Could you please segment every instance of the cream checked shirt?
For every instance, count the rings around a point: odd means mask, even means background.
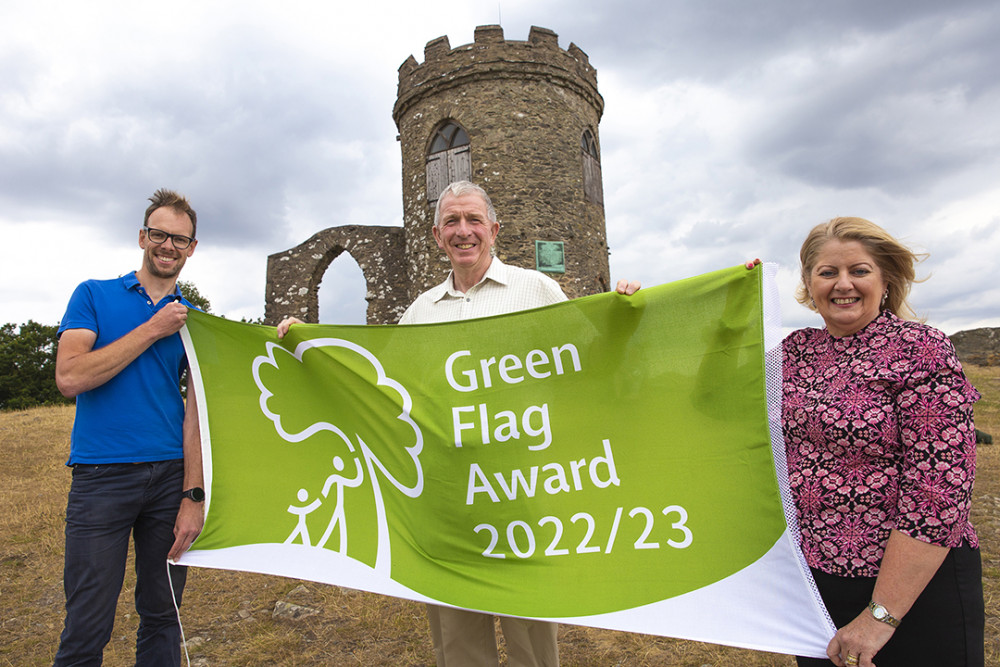
[[[540,272],[507,265],[494,256],[484,278],[465,293],[457,291],[453,286],[453,277],[450,273],[445,281],[421,294],[406,310],[398,324],[419,324],[462,320],[504,314],[552,304],[567,300],[558,283]]]

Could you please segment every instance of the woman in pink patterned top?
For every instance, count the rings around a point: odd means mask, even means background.
[[[802,280],[797,299],[824,317],[825,329],[799,329],[784,340],[783,423],[789,478],[801,531],[801,547],[838,631],[827,649],[835,665],[983,665],[984,611],[978,538],[969,518],[975,467],[973,405],[981,396],[965,377],[951,342],[942,332],[915,321],[907,301],[917,256],[874,223],[858,218],[837,218],[814,228],[801,248]],[[830,661],[798,657],[798,665],[831,665]]]

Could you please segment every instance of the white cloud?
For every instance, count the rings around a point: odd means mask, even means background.
[[[563,46],[579,44],[596,68],[606,108],[600,131],[612,272],[654,285],[758,257],[780,262],[786,325],[814,324],[813,316],[791,300],[798,246],[808,227],[837,215],[867,216],[932,255],[920,269],[934,275],[914,291],[916,306],[945,331],[1000,323],[1000,295],[986,267],[1000,252],[996,174],[1000,172],[1000,83],[996,78],[1000,5],[984,0],[815,3],[665,0],[514,2],[353,3],[177,2],[168,8],[99,0],[85,5],[14,1],[0,7],[0,230],[18,242],[0,251],[0,321],[57,321],[75,284],[89,277],[110,277],[139,266],[134,240],[149,193],[167,185],[188,194],[199,213],[199,250],[184,270],[219,312],[235,318],[262,316],[267,256],[300,243],[326,225],[401,225],[400,154],[391,117],[399,66],[409,55],[422,62],[425,43],[445,34],[453,47],[472,42],[475,26],[502,22],[507,39],[526,40],[531,24],[553,29]],[[320,291],[323,320],[345,321],[364,308],[363,282],[349,257],[336,260]]]

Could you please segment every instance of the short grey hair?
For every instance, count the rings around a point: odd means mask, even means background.
[[[447,194],[456,197],[472,194],[480,196],[486,205],[488,220],[494,224],[498,221],[495,209],[489,196],[483,188],[469,181],[462,181],[451,182],[439,195],[435,205],[434,226],[439,226],[440,218],[440,209],[442,201]]]

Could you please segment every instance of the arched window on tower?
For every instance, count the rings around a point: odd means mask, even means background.
[[[427,197],[428,203],[433,204],[445,187],[456,180],[471,180],[470,140],[466,131],[454,121],[449,120],[442,124],[435,132],[431,140],[427,155],[426,168]]]
[[[596,139],[590,130],[586,128],[581,139],[585,201],[603,205],[603,190],[600,160]]]

